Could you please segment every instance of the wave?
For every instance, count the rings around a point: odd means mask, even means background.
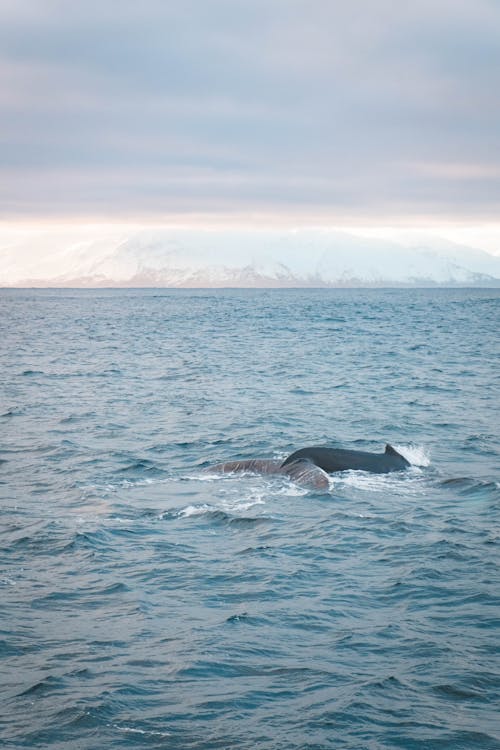
[[[239,526],[243,527],[256,526],[270,523],[272,519],[268,516],[244,516],[234,515],[214,506],[204,505],[200,506],[189,506],[178,513],[179,517],[186,518],[200,517],[212,523],[216,523],[231,526]]]
[[[240,498],[221,500],[217,505],[206,503],[189,505],[179,511],[178,516],[186,518],[201,515],[217,513],[222,513],[229,515],[238,512],[244,512],[258,505],[266,505],[265,497],[263,492],[255,491],[245,498]]]
[[[122,474],[144,474],[146,473],[158,476],[165,476],[166,471],[153,462],[147,459],[136,459],[129,464],[123,467],[118,471]]]
[[[442,487],[456,491],[460,496],[467,497],[487,498],[500,499],[500,482],[494,481],[481,480],[476,478],[466,477],[458,477],[444,480],[440,483]]]
[[[109,726],[121,732],[131,734],[135,734],[143,736],[146,738],[149,737],[157,739],[158,738],[164,738],[171,737],[172,733],[167,731],[163,731],[143,729],[127,726],[123,726],[116,724],[111,724]]]

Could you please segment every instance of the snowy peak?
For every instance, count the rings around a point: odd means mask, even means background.
[[[1,249],[3,270],[0,282],[2,286],[153,287],[244,287],[427,286],[500,286],[500,258],[479,250],[437,239],[416,243],[398,243],[330,230],[268,231],[261,230],[237,231],[163,230],[136,231],[127,236],[94,237],[76,242],[67,236],[44,239],[45,244],[36,238],[12,244]]]

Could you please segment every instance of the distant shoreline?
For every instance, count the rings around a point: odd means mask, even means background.
[[[454,283],[440,284],[436,282],[418,283],[406,283],[352,284],[290,285],[267,285],[258,286],[234,285],[209,285],[191,286],[187,285],[181,286],[136,285],[130,284],[96,284],[92,285],[62,284],[24,283],[12,285],[0,284],[0,290],[46,290],[55,289],[77,291],[108,290],[164,290],[176,291],[231,290],[291,290],[357,290],[403,290],[421,289],[440,290],[469,289],[473,290],[486,289],[500,289],[500,279],[496,279],[487,284]]]

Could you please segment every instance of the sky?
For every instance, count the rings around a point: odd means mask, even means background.
[[[42,226],[70,225],[104,227],[124,225],[229,226],[346,226],[366,232],[432,231],[500,253],[500,0],[350,0],[85,0],[0,0],[0,232]]]

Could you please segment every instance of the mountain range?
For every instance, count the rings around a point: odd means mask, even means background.
[[[232,230],[217,231],[157,229],[132,231],[128,235],[94,236],[76,240],[68,234],[25,239],[0,247],[1,259],[0,286],[27,287],[324,287],[459,286],[500,287],[500,258],[481,250],[436,238],[410,238],[399,242],[363,237],[351,233],[328,230]]]

